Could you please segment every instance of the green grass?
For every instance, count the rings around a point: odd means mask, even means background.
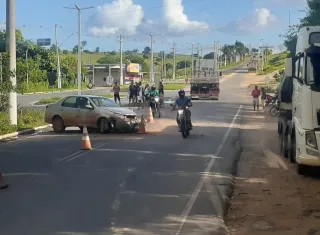
[[[59,89],[55,86],[49,86],[48,82],[41,82],[39,83],[33,83],[25,84],[27,83],[22,83],[18,85],[18,92],[22,94],[32,93],[36,93],[40,92],[47,93],[61,91],[72,90],[76,90],[78,87],[75,85],[66,86],[61,89]],[[87,84],[82,84],[82,90],[86,90],[88,89],[86,85]]]
[[[51,104],[56,102],[62,98],[63,97],[57,96],[55,97],[46,98],[40,99],[37,103],[36,101],[35,105],[42,105]]]
[[[270,59],[267,62],[264,67],[263,71],[259,71],[258,75],[265,75],[273,72],[278,71],[282,69],[284,69],[285,65],[285,59],[287,58],[288,54],[288,52],[283,52],[285,53],[271,55]]]
[[[16,132],[17,131],[33,128],[38,126],[47,125],[44,121],[44,112],[43,110],[33,109],[24,109],[18,111],[18,125],[16,126],[10,124],[10,120],[8,114],[6,113],[0,113],[0,135],[3,135]]]

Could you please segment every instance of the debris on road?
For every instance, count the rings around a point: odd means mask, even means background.
[[[320,230],[319,222],[320,204],[320,180],[312,176],[304,177],[299,176],[296,172],[293,165],[276,154],[279,152],[278,146],[273,144],[278,137],[276,130],[276,121],[267,115],[268,110],[254,113],[253,111],[246,110],[244,114],[242,140],[243,148],[238,167],[238,175],[236,180],[236,184],[228,215],[226,219],[226,223],[232,235],[263,234],[281,235],[304,234],[317,234]]]

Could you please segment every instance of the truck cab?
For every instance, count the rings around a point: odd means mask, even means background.
[[[320,151],[319,147],[320,143],[320,26],[301,28],[298,37],[296,48],[296,55],[292,58],[287,58],[285,68],[285,76],[280,86],[279,98],[280,104],[280,113],[278,121],[278,129],[280,144],[280,149],[283,156],[289,158],[291,162],[297,164],[297,172],[300,174],[305,174],[309,166],[320,166]]]

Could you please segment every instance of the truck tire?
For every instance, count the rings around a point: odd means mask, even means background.
[[[296,163],[296,147],[295,132],[293,131],[289,137],[288,140],[288,156],[291,163]]]
[[[300,175],[306,175],[306,174],[308,170],[308,166],[300,164],[297,164],[296,169],[297,169],[297,173]]]
[[[287,136],[284,130],[282,130],[279,137],[280,151],[281,155],[286,158],[288,157],[288,134]]]

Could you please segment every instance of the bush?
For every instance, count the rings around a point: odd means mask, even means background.
[[[0,113],[0,135],[2,135],[15,132],[17,131],[17,126],[14,126],[10,124],[10,120],[8,115],[6,114],[8,113]]]
[[[0,135],[2,135],[15,132],[21,130],[32,128],[46,124],[44,121],[44,111],[35,109],[20,109],[18,112],[18,124],[17,126],[11,125],[9,116],[7,113],[1,112],[0,115]]]

